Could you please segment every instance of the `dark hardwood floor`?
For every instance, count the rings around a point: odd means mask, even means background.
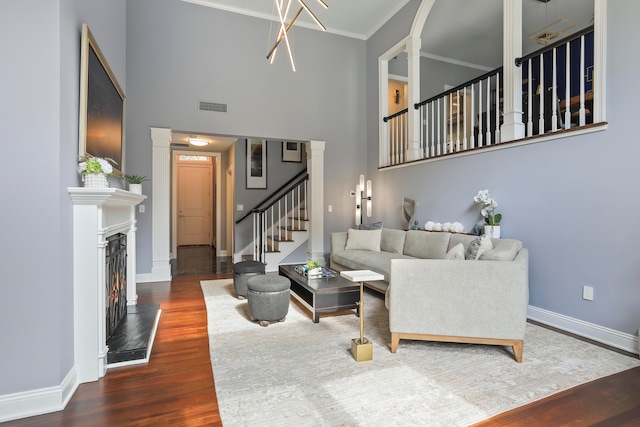
[[[8,426],[215,426],[221,425],[209,356],[206,311],[199,280],[230,278],[229,260],[211,260],[217,267],[209,265],[204,275],[194,274],[191,264],[181,275],[175,275],[171,283],[138,284],[139,303],[159,302],[162,312],[149,364],[109,370],[105,377],[96,382],[80,385],[64,411],[24,419],[1,424]],[[640,368],[636,368],[580,386],[516,409],[480,423],[475,426],[640,426]],[[202,254],[201,260],[208,257]]]

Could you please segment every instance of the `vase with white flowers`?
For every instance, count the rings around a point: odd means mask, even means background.
[[[96,188],[105,188],[109,186],[106,176],[113,172],[113,167],[110,163],[117,164],[113,159],[85,156],[81,156],[79,165],[78,166],[78,172],[82,175],[82,179],[85,187]]]
[[[494,198],[490,195],[489,190],[485,189],[478,192],[474,198],[474,202],[485,204],[481,211],[482,216],[485,218],[485,233],[494,238],[500,238],[500,223],[503,215],[494,211],[498,205]]]

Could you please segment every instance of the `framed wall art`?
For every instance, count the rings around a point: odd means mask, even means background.
[[[301,143],[296,142],[282,141],[282,162],[294,162],[301,163]]]
[[[246,168],[246,189],[267,189],[267,151],[266,140],[252,139],[247,139],[246,146],[246,159],[247,163]]]

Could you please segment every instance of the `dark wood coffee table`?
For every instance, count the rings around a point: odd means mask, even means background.
[[[337,312],[346,310],[355,309],[357,315],[357,303],[360,298],[360,288],[358,283],[351,282],[338,275],[337,277],[329,278],[309,279],[295,271],[295,265],[279,265],[279,274],[291,280],[291,295],[295,298],[306,308],[311,311],[313,323],[318,323],[320,314]]]

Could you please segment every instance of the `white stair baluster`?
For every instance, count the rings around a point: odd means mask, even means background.
[[[570,80],[571,82],[570,73],[570,43],[566,43],[565,46],[566,50],[565,59],[566,57],[565,66],[565,100],[564,123],[564,128],[569,129],[571,125],[570,96],[571,98],[570,89]]]
[[[580,74],[579,72],[580,80],[580,96],[579,119],[579,126],[583,126],[586,124],[585,103],[585,65],[584,61],[585,53],[584,55],[585,45],[585,39],[584,34],[580,39]]]
[[[539,94],[539,134],[545,134],[544,121],[545,121],[544,114],[544,94],[545,90],[544,79],[544,55],[540,55],[539,65],[540,69],[540,83],[538,88]]]
[[[532,82],[533,81],[532,74],[532,59],[528,59],[528,77],[527,106],[528,110],[527,119],[527,130],[526,137],[532,136],[533,132],[533,119],[532,114],[533,110],[532,105],[533,101]]]
[[[491,116],[490,112],[491,106],[491,82],[490,75],[487,79],[486,106],[486,110],[485,114],[486,120],[486,134],[485,145],[491,145],[491,122],[490,124]]]
[[[470,126],[471,124],[470,141],[470,147],[471,149],[475,148],[475,92],[475,84],[471,84],[471,115],[470,122],[471,120]]]
[[[552,51],[552,95],[551,102],[552,118],[551,116],[552,124],[552,132],[556,132],[558,129],[557,101],[557,50],[555,47]]]
[[[498,72],[495,76],[495,91],[496,95],[495,102],[495,121],[496,125],[495,130],[495,144],[501,143],[500,136],[500,117],[501,113],[500,104],[500,100],[501,96],[500,91],[500,78],[499,80],[500,73]]]
[[[432,101],[430,110],[431,112],[431,132],[430,151],[430,156],[435,156],[435,128],[434,113],[434,104]]]
[[[478,108],[479,114],[478,112],[479,122],[478,143],[478,147],[482,147],[483,145],[483,130],[482,109],[483,101],[482,97],[483,95],[482,82],[481,80],[477,83],[479,83],[478,98]]]

